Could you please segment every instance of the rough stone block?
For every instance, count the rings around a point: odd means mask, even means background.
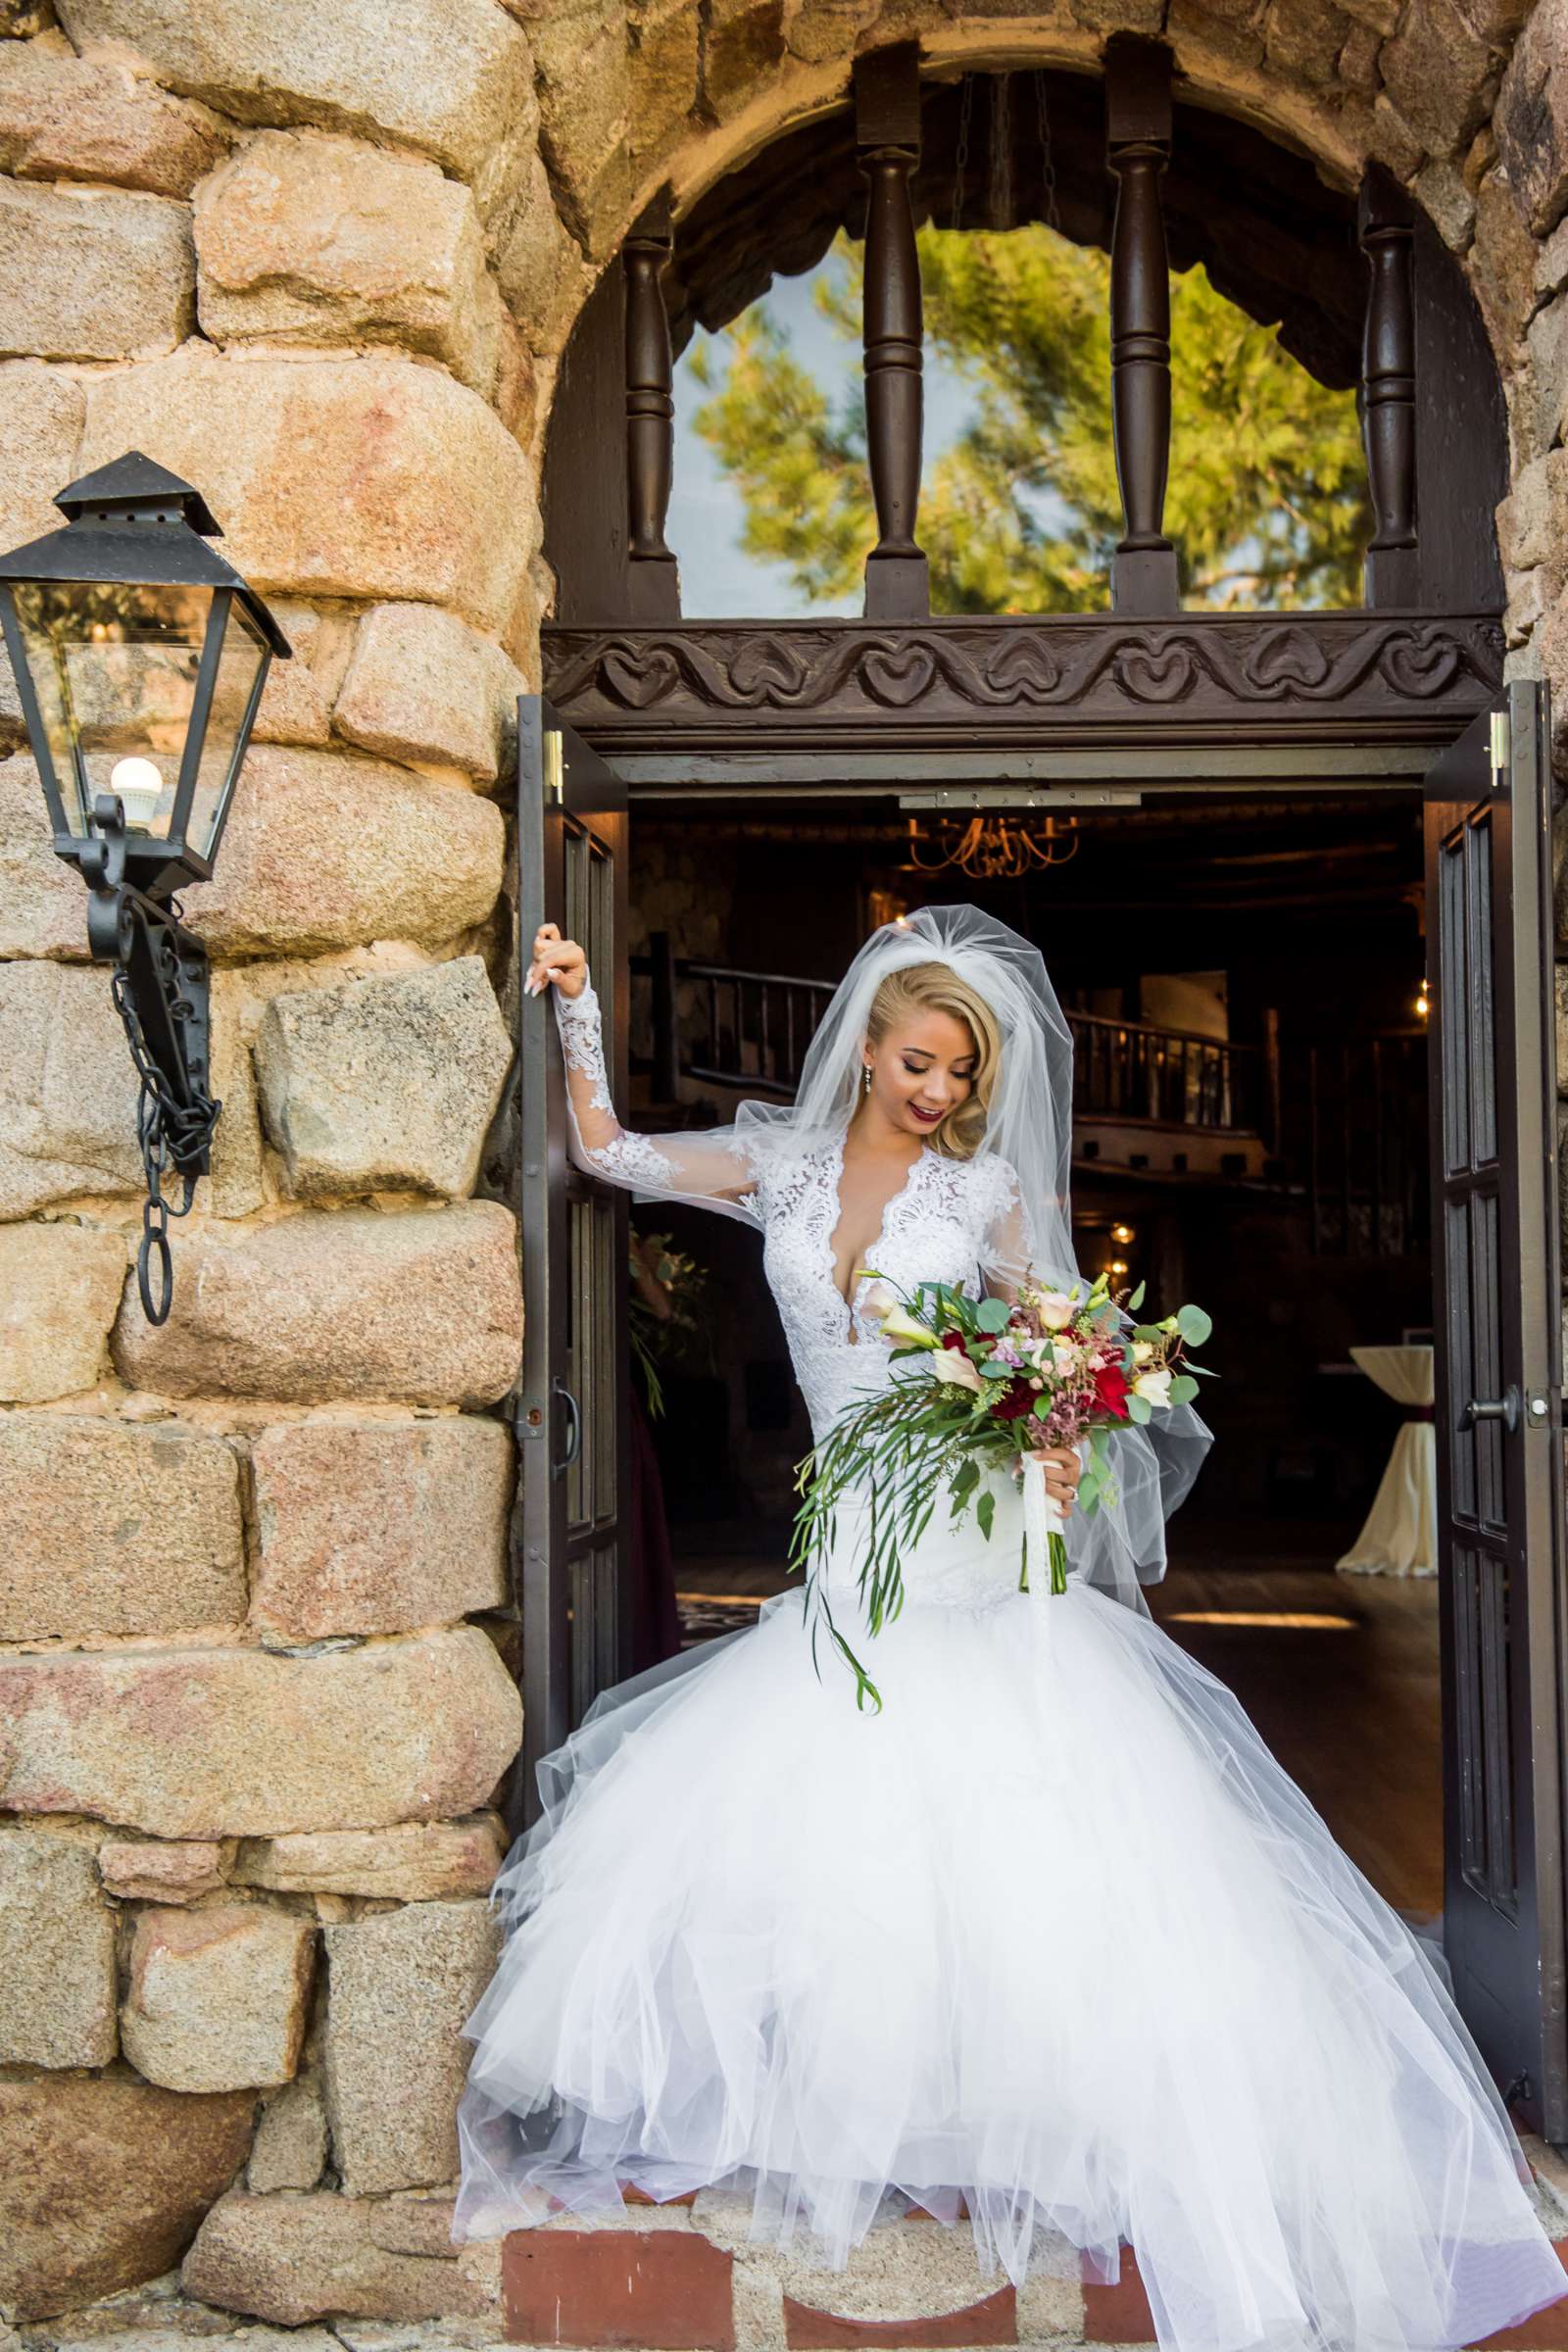
[[[630,135],[638,173],[668,152],[679,138],[697,99],[702,28],[700,17],[682,0],[633,0],[628,10],[628,64]]]
[[[195,343],[167,360],[93,379],[89,387],[82,464],[95,466],[133,447],[201,485],[225,531],[225,553],[256,588],[308,595],[416,599],[455,607],[484,628],[504,629],[522,590],[538,536],[534,476],[527,458],[483,398],[440,369],[390,355],[307,360],[240,352],[225,357]]]
[[[203,332],[218,342],[270,337],[318,343],[389,342],[438,359],[487,398],[498,375],[501,302],[487,270],[480,223],[469,191],[433,167],[356,142],[305,133],[270,131],[261,134],[202,187],[194,211]]]
[[[105,2066],[116,2054],[114,1917],[99,1883],[91,1845],[82,1839],[27,1826],[0,1831],[0,2063],[57,2068]]]
[[[185,2091],[217,2091],[285,2082],[297,2070],[305,2030],[317,1930],[311,1921],[256,1904],[147,1910],[137,1917],[130,1954],[128,1987],[121,2014],[125,2056],[145,2078],[168,2088]]]
[[[251,1600],[251,1621],[267,1634],[308,1641],[338,1633],[388,1633],[452,1622],[469,1611],[502,1606],[507,1596],[506,1539],[514,1471],[513,1441],[503,1422],[467,1416],[406,1424],[284,1424],[263,1432],[253,1447],[259,1549]]]
[[[85,892],[80,877],[54,854],[37,771],[30,758],[19,756],[0,761],[0,956],[87,958]],[[0,368],[0,446],[5,443],[6,401],[13,370]],[[7,466],[0,462],[0,485],[6,485]]]
[[[1515,47],[1499,92],[1494,122],[1499,155],[1525,221],[1538,237],[1552,229],[1568,205],[1568,0],[1540,0]]]
[[[311,2190],[319,2182],[328,2152],[328,2132],[320,2084],[314,2075],[303,2075],[277,2091],[263,2109],[247,2169],[247,2187],[257,2196],[282,2189]]]
[[[55,495],[79,469],[75,462],[86,413],[83,382],[60,369],[24,360],[0,365],[0,545],[15,547],[58,527],[64,518],[52,503]],[[31,788],[37,799],[37,829],[45,836],[43,803],[33,772]],[[4,934],[0,932],[0,953],[24,952],[3,945]],[[76,875],[66,876],[79,893],[81,885]]]
[[[5,1802],[18,1813],[73,1811],[175,1840],[368,1827],[456,1817],[487,1803],[519,1742],[521,1712],[516,1690],[486,1635],[466,1627],[300,1658],[248,1649],[0,1656],[0,1720],[16,1743]]]
[[[42,960],[0,963],[0,1032],[7,1044],[0,1065],[0,1216],[17,1218],[53,1202],[83,1196],[138,1195],[144,1184],[136,1129],[139,1085],[104,966],[72,967]]]
[[[549,175],[537,153],[529,158],[506,205],[491,221],[490,232],[500,290],[530,351],[555,353],[564,343],[569,326],[593,283],[593,273],[557,213]]]
[[[380,940],[411,941],[435,948],[486,918],[503,884],[505,826],[499,808],[459,784],[436,782],[371,761],[277,745],[252,749],[240,778],[217,874],[182,894],[189,924],[215,955],[312,956]]]
[[[235,1882],[278,1891],[307,1891],[421,1901],[487,1894],[493,1884],[503,1855],[500,1818],[488,1813],[464,1822],[396,1825],[384,1830],[304,1834],[242,1842],[234,1867]]]
[[[239,1624],[246,1614],[247,1592],[237,1457],[221,1439],[170,1422],[136,1426],[101,1416],[11,1414],[0,1417],[0,1639],[11,1641],[82,1634],[133,1634]]]
[[[75,192],[0,180],[0,353],[53,359],[113,360],[170,352],[189,332],[194,314],[194,271],[186,209],[158,197],[116,192]]]
[[[744,106],[777,70],[785,54],[783,34],[784,0],[710,0],[705,24],[702,93],[704,106],[721,121]]]
[[[222,2198],[208,2215],[182,2267],[184,2291],[212,2304],[292,2327],[346,2312],[360,2319],[410,2323],[453,2318],[500,2321],[499,2250],[494,2242],[466,2245],[453,2256],[404,2254],[379,2247],[371,2230],[382,2206],[335,2194],[255,2196],[234,2192]]]
[[[321,748],[329,741],[331,729],[331,697],[347,657],[352,625],[348,620],[327,617],[310,606],[291,599],[271,599],[271,608],[291,645],[291,659],[270,665],[252,736],[253,743],[282,743]]]
[[[456,1199],[471,1193],[478,1176],[481,1152],[514,1054],[481,959],[471,956],[405,975],[350,981],[340,988],[276,995],[260,1024],[254,1060],[269,1135],[283,1157],[287,1189],[296,1197],[416,1189]]]
[[[1477,192],[1471,281],[1498,361],[1507,366],[1520,343],[1538,289],[1536,271],[1539,249],[1525,226],[1507,175],[1498,169],[1486,173]]]
[[[558,0],[534,28],[534,54],[539,75],[540,142],[569,227],[590,255],[604,252],[623,226],[629,184],[626,150],[629,96],[625,12],[620,0]]]
[[[513,1218],[498,1202],[476,1200],[435,1209],[385,1214],[369,1209],[307,1212],[262,1227],[182,1235],[173,1243],[174,1299],[168,1323],[151,1327],[129,1295],[113,1338],[116,1362],[127,1383],[170,1396],[239,1395],[301,1402],[368,1398],[471,1407],[496,1402],[512,1385],[520,1356],[521,1307]]]
[[[1568,295],[1559,295],[1533,318],[1527,334],[1528,360],[1524,384],[1525,427],[1522,437],[1529,455],[1549,451],[1559,436],[1568,414]]]
[[[31,1223],[0,1225],[0,1402],[42,1402],[91,1390],[108,1369],[105,1343],[120,1302],[127,1262],[126,1243],[121,1236],[67,1223]]]
[[[529,83],[529,46],[518,25],[489,0],[447,0],[435,11],[423,0],[335,0],[329,11],[303,0],[67,0],[60,13],[77,46],[106,42],[130,48],[152,64],[160,80],[243,122],[313,123],[373,136],[381,132],[432,156],[459,176],[470,177],[508,146]]]
[[[0,2081],[0,2169],[6,2226],[0,2229],[0,2305],[19,2323],[48,2318],[156,2277],[177,2261],[199,2222],[244,2162],[255,2107],[253,2092],[180,2096],[119,2073]]]
[[[393,759],[454,765],[488,783],[498,774],[503,738],[525,680],[501,648],[438,607],[403,603],[376,607],[365,616],[333,712],[337,731],[362,748]]]
[[[494,1971],[500,1945],[500,1923],[486,1902],[419,1903],[327,1929],[328,2003],[324,2049],[326,2097],[334,2153],[345,2190],[355,2194],[449,2181],[459,2171],[455,2114],[472,2049],[461,2031]]]
[[[185,197],[226,151],[224,127],[205,109],[174,98],[117,63],[92,63],[31,42],[10,41],[0,51],[0,169],[22,178],[91,180],[168,197]]]
[[[1387,90],[1398,112],[1433,155],[1446,156],[1474,131],[1486,115],[1492,58],[1488,43],[1473,32],[1451,0],[1423,0],[1422,6],[1407,13],[1401,31],[1384,48],[1381,61]]]
[[[224,1883],[220,1867],[220,1845],[215,1840],[186,1840],[172,1842],[149,1839],[108,1838],[98,1847],[98,1869],[106,1891],[122,1901],[147,1901],[165,1905],[187,1903],[220,1890]]]
[[[1509,494],[1495,512],[1499,551],[1505,568],[1525,572],[1539,565],[1550,565],[1562,572],[1568,566],[1568,453],[1560,448],[1528,463],[1517,472]]]

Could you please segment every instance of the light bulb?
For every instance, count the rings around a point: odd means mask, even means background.
[[[1420,1018],[1427,1018],[1429,1014],[1429,999],[1425,982],[1422,982],[1415,1003],[1415,1011]]]
[[[128,757],[118,761],[111,772],[110,787],[122,800],[127,825],[146,829],[152,821],[164,790],[164,779],[156,764],[144,757]]]
[[[1112,1242],[1122,1245],[1130,1244],[1135,1238],[1134,1228],[1125,1223],[1114,1223],[1110,1230]]]

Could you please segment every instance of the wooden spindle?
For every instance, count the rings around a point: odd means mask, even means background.
[[[1362,365],[1362,423],[1375,533],[1366,550],[1363,601],[1370,608],[1407,607],[1418,603],[1415,369],[1414,223],[1410,201],[1389,173],[1374,166],[1364,178],[1358,206],[1358,237],[1369,266]]]
[[[679,616],[678,567],[664,536],[672,481],[674,414],[671,345],[662,278],[672,248],[671,204],[666,189],[642,214],[624,242],[626,452],[628,507],[627,551],[632,617],[649,621]]]
[[[909,181],[920,151],[918,45],[906,43],[864,55],[854,68],[858,161],[868,181],[864,267],[863,343],[868,465],[879,534],[866,565],[865,612],[872,619],[923,618],[929,612],[928,566],[914,536],[921,483],[923,418],[921,288]]]
[[[1168,272],[1160,185],[1172,138],[1170,52],[1159,43],[1118,34],[1106,46],[1107,158],[1118,184],[1111,258],[1110,306],[1113,437],[1125,530],[1112,558],[1112,604],[1117,611],[1153,613],[1177,611],[1179,603],[1176,552],[1162,530],[1171,429],[1170,315]]]

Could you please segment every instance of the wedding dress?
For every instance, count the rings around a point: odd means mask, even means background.
[[[475,2046],[460,2118],[464,2172],[454,2235],[495,2235],[558,2210],[616,2206],[623,2182],[663,2200],[710,2183],[750,2192],[754,2234],[840,2266],[878,2214],[910,2202],[971,2226],[982,2265],[1020,2281],[1030,2262],[1115,2278],[1121,2241],[1133,2243],[1165,2352],[1414,2352],[1469,2344],[1563,2294],[1568,2282],[1536,2215],[1512,2124],[1429,1957],[1268,1752],[1233,1695],[1135,1606],[1072,1567],[1062,1595],[1019,1592],[1019,1495],[1001,1479],[991,1538],[939,1512],[906,1562],[904,1611],[870,1642],[883,1712],[861,1712],[830,1644],[814,1665],[798,1591],[763,1604],[760,1622],[610,1692],[541,1771],[546,1815],[514,1848],[496,1889],[511,1931],[496,1974],[466,2028]],[[613,1181],[709,1201],[753,1223],[814,1432],[892,1374],[862,1285],[848,1304],[832,1275],[843,1137],[799,1135],[788,1150],[745,1160],[703,1138],[628,1135],[612,1116],[592,989],[558,1004],[582,1163]],[[1015,1171],[993,1153],[958,1162],[926,1146],[891,1200],[867,1264],[896,1285],[971,1281],[1017,1203]],[[858,1521],[844,1512],[823,1581],[837,1619],[855,1623]]]

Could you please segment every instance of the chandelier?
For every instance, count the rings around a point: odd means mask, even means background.
[[[921,872],[936,872],[955,867],[975,880],[1016,879],[1034,870],[1070,861],[1080,845],[1076,818],[1049,814],[1031,823],[1007,814],[986,812],[964,819],[941,820],[935,828],[923,832],[918,818],[909,817],[906,846],[910,866]]]

